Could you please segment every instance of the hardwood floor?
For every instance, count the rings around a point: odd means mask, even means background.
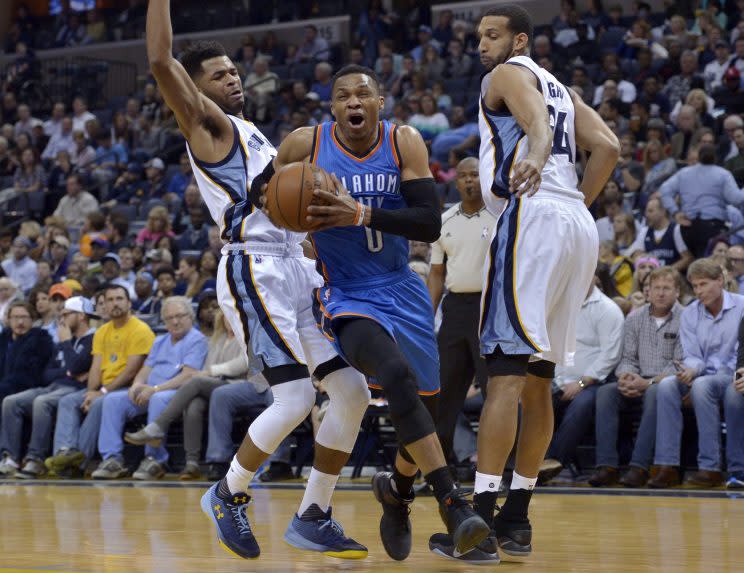
[[[263,552],[258,560],[244,561],[228,555],[217,545],[211,523],[198,509],[203,488],[136,485],[132,487],[50,485],[18,485],[0,484],[0,573],[75,572],[129,573],[238,572],[282,573],[287,572],[434,572],[482,571],[482,567],[468,566],[434,556],[427,550],[428,535],[442,528],[433,499],[420,497],[413,506],[414,548],[408,560],[399,564],[388,559],[379,541],[378,524],[381,511],[370,491],[339,491],[335,493],[334,514],[349,535],[369,546],[370,554],[365,561],[345,561],[296,550],[282,542],[283,532],[301,497],[301,490],[255,489],[249,515]],[[744,570],[744,499],[627,495],[570,495],[538,492],[533,499],[534,554],[529,564],[501,563],[503,571],[568,572],[731,573]]]

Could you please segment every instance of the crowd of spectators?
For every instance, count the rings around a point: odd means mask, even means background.
[[[7,48],[17,56],[4,75],[0,122],[0,325],[0,382],[3,473],[29,477],[46,472],[43,460],[60,475],[76,475],[99,454],[104,458],[95,477],[119,477],[127,472],[122,457],[124,424],[132,417],[147,414],[146,429],[126,434],[133,443],[149,445],[136,477],[162,477],[168,458],[160,443],[183,411],[187,457],[184,477],[199,475],[198,462],[223,463],[231,454],[230,428],[210,414],[215,401],[224,409],[265,406],[272,398],[253,371],[214,337],[231,337],[218,312],[214,287],[222,241],[196,186],[176,121],[151,80],[116,109],[89,109],[84,97],[74,94],[48,111],[31,109],[18,93],[18,78],[34,69],[33,27],[21,9]],[[697,483],[716,486],[721,480],[719,401],[728,431],[726,462],[735,487],[744,487],[744,466],[733,420],[742,406],[744,382],[731,383],[737,370],[736,351],[744,288],[744,35],[744,1],[667,3],[665,13],[652,13],[644,2],[635,2],[630,13],[594,0],[584,11],[564,0],[559,15],[547,26],[538,26],[532,47],[534,59],[597,110],[621,141],[620,161],[598,201],[592,207],[601,241],[596,286],[588,293],[581,316],[576,367],[559,371],[555,383],[557,429],[546,463],[553,473],[567,467],[577,473],[580,446],[593,436],[598,444],[592,484],[645,485],[653,462],[664,470],[651,481],[659,488],[679,483],[683,405],[693,405],[700,436]],[[433,23],[428,7],[397,13],[374,0],[354,18],[358,22],[351,46],[331,46],[311,24],[300,44],[285,44],[273,33],[245,37],[233,57],[244,79],[246,113],[275,144],[293,129],[330,120],[331,78],[338,66],[352,61],[376,69],[385,99],[383,118],[418,128],[426,142],[443,207],[458,201],[458,165],[464,157],[479,155],[478,98],[481,74],[474,23],[457,20],[445,9]],[[103,354],[95,340],[131,322],[143,332],[142,346]],[[90,27],[66,14],[63,45],[93,37]],[[626,410],[642,419],[635,448],[617,448],[632,436],[616,419]],[[428,280],[429,247],[418,244],[411,247],[412,268]],[[27,448],[10,428],[25,416],[33,419],[34,434]],[[192,361],[157,356],[165,342],[187,348]],[[71,352],[91,347],[93,359],[86,370]],[[285,447],[275,458],[276,475],[287,474]],[[209,419],[206,458],[201,455],[204,418]],[[630,460],[630,471],[621,476],[618,470]],[[576,165],[580,174],[584,160],[579,152]],[[56,430],[51,422],[58,401]]]

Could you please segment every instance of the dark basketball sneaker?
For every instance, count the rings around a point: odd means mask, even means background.
[[[260,554],[260,549],[251,529],[246,513],[246,509],[250,501],[250,496],[243,492],[225,497],[221,497],[218,490],[220,482],[217,482],[205,492],[201,499],[201,509],[215,525],[219,544],[229,553],[245,559],[257,558]]]
[[[531,526],[528,519],[521,521],[509,521],[498,515],[493,519],[493,530],[492,534],[497,540],[499,549],[506,555],[513,558],[525,558],[529,556],[532,550],[531,541]]]
[[[453,489],[439,504],[440,516],[447,525],[448,531],[452,537],[456,549],[460,554],[464,554],[475,547],[486,539],[490,533],[491,529],[486,523],[474,510],[466,498],[465,493],[462,489]]]
[[[431,552],[442,557],[463,562],[470,564],[481,565],[497,565],[500,561],[495,539],[490,537],[470,551],[461,554],[455,547],[452,536],[448,534],[438,533],[431,536],[429,542],[429,548]]]
[[[332,516],[332,511],[330,507],[324,513],[318,505],[313,503],[300,517],[295,513],[284,535],[284,540],[289,544],[299,549],[321,552],[325,555],[343,559],[365,559],[368,554],[367,548],[345,535],[343,528]]]
[[[375,497],[381,504],[383,509],[383,514],[380,520],[380,536],[384,547],[387,553],[392,559],[400,561],[406,559],[410,553],[412,544],[412,532],[410,518],[410,505],[414,499],[415,493],[408,498],[401,497],[392,487],[392,472],[379,472],[373,477],[372,486]]]

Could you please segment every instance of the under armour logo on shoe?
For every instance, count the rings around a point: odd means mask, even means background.
[[[219,504],[214,506],[215,514],[217,518],[217,519],[221,519],[224,517],[224,513],[221,512],[221,504],[220,506]]]
[[[240,497],[235,495],[233,503],[236,504],[240,504],[238,503],[245,504],[247,501],[247,497],[245,496]]]

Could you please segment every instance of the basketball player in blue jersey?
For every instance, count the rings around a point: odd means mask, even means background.
[[[186,50],[180,62],[172,57],[172,35],[168,0],[150,0],[147,16],[147,46],[150,65],[167,105],[173,110],[185,138],[196,181],[214,220],[220,225],[221,236],[226,243],[219,266],[217,288],[221,306],[252,364],[258,364],[273,390],[274,402],[253,422],[225,478],[210,488],[202,497],[202,508],[215,524],[219,542],[232,553],[245,558],[257,557],[260,551],[245,512],[250,498],[245,492],[255,472],[280,443],[310,413],[316,394],[309,374],[323,380],[331,401],[316,436],[315,460],[302,501],[285,534],[285,540],[296,547],[343,558],[366,558],[367,549],[344,535],[342,527],[331,517],[330,501],[340,471],[347,460],[355,442],[359,426],[370,399],[364,377],[345,363],[315,326],[310,293],[324,282],[311,261],[304,258],[301,244],[306,234],[292,233],[273,226],[266,216],[251,204],[249,186],[276,154],[276,150],[252,124],[242,117],[243,93],[237,70],[220,45],[214,42],[196,43]]]
[[[618,140],[598,115],[549,73],[529,59],[533,28],[529,14],[520,6],[506,5],[487,10],[479,25],[481,63],[490,71],[482,80],[480,104],[480,177],[486,206],[498,219],[492,240],[483,289],[480,332],[481,352],[486,358],[489,380],[480,422],[474,504],[479,514],[494,526],[492,536],[468,555],[455,554],[452,540],[440,533],[430,538],[430,548],[436,553],[470,562],[498,561],[498,547],[509,557],[527,557],[531,551],[531,530],[528,507],[539,469],[551,439],[553,428],[551,386],[556,364],[572,365],[575,346],[576,319],[591,284],[598,254],[598,238],[595,224],[586,207],[594,201],[615,167],[619,153]],[[515,468],[508,496],[494,520],[494,508],[503,470],[516,438],[519,402],[522,412]],[[575,163],[577,146],[591,152],[580,186],[577,177]]]
[[[411,547],[411,530],[408,516],[415,473],[420,466],[440,503],[440,512],[459,550],[464,552],[483,540],[491,528],[477,515],[454,484],[435,431],[433,418],[439,386],[437,345],[435,341],[431,303],[425,285],[408,267],[408,240],[436,241],[441,227],[441,216],[425,145],[417,130],[378,120],[383,103],[376,74],[368,68],[347,65],[333,77],[331,110],[336,120],[313,128],[300,128],[287,137],[278,150],[278,156],[261,177],[266,180],[281,167],[292,162],[309,161],[334,174],[338,194],[315,190],[323,205],[310,206],[308,221],[319,228],[311,234],[318,265],[326,284],[314,291],[314,309],[319,326],[351,365],[372,379],[373,387],[381,388],[388,399],[390,416],[401,444],[394,473],[378,473],[373,480],[373,490],[384,511],[380,527],[383,545],[392,559],[406,559]]]

